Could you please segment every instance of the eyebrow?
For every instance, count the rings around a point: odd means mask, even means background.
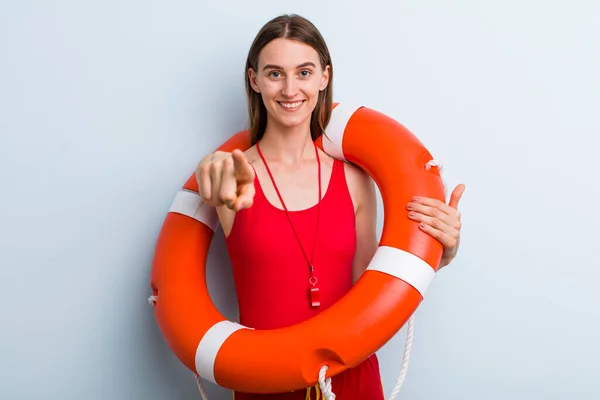
[[[270,64],[263,66],[263,71],[267,70],[268,69],[283,69],[283,67],[276,65]],[[309,66],[313,66],[311,67],[316,68],[315,64],[311,62],[306,62],[297,66],[296,68],[303,68]]]

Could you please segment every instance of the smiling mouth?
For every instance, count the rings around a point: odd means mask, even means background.
[[[293,111],[299,108],[300,108],[304,101],[305,100],[300,100],[302,101],[290,102],[278,102],[279,105],[286,110],[291,111]]]

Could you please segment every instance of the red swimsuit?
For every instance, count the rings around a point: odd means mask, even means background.
[[[347,185],[343,163],[335,159],[330,182],[321,200],[320,221],[316,241],[317,206],[298,211],[289,211],[291,222],[309,258],[315,244],[313,263],[320,291],[320,308],[311,308],[309,298],[309,267],[284,210],[276,207],[268,201],[257,178],[254,182],[256,192],[252,207],[236,213],[232,229],[226,240],[231,261],[238,300],[241,324],[258,329],[272,329],[292,325],[307,319],[331,306],[352,287],[352,267],[356,246],[356,236],[354,208]],[[351,368],[332,378],[332,388],[338,400],[366,399],[371,400],[383,399],[377,356],[373,355],[355,368]],[[235,400],[296,400],[317,399],[318,387],[274,395],[260,395],[235,392]]]

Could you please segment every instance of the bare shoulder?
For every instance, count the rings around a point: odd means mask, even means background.
[[[251,146],[251,147],[244,151],[244,154],[249,162],[254,165],[259,159],[260,158],[258,152],[256,148],[256,145]]]
[[[368,173],[361,168],[351,163],[345,162],[344,165],[346,178],[351,197],[354,205],[355,213],[359,208],[360,206],[366,202],[372,201],[372,199],[375,195],[375,191],[374,182]]]

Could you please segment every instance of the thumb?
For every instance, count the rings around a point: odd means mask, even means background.
[[[449,202],[449,206],[457,210],[458,206],[458,205],[463,193],[466,188],[464,184],[459,184],[453,191]]]
[[[234,172],[236,180],[238,183],[250,183],[254,181],[255,175],[254,170],[248,161],[244,153],[237,149],[232,152],[232,156],[234,165]]]

